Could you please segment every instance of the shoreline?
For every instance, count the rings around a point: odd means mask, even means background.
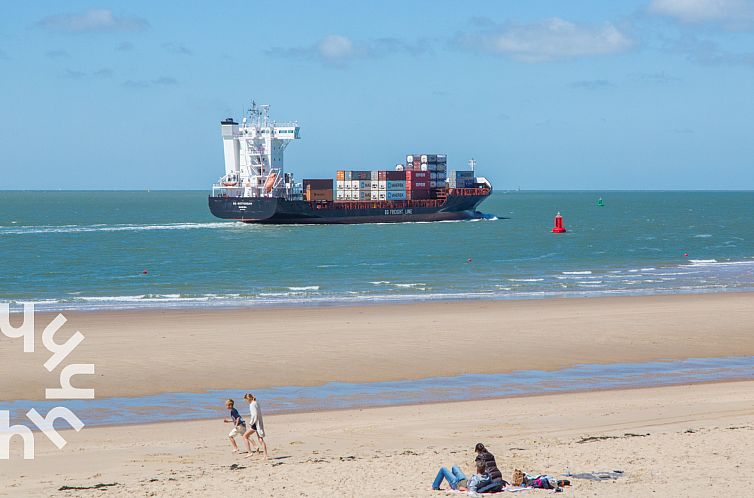
[[[145,396],[169,392],[200,392],[223,389],[249,391],[280,386],[316,386],[338,381],[361,383],[533,370],[553,371],[581,364],[639,363],[661,359],[711,358],[729,356],[754,356],[754,339],[747,324],[754,323],[754,293],[505,301],[475,301],[322,308],[278,308],[231,310],[163,310],[66,313],[67,322],[55,338],[60,344],[77,329],[87,337],[66,362],[95,363],[96,375],[75,380],[76,387],[95,388],[97,397]],[[8,375],[0,379],[0,391],[4,399],[43,399],[45,389],[59,380],[40,367],[47,358],[40,339],[42,329],[57,313],[39,313],[36,318],[37,352],[21,354],[18,341],[0,341],[0,357],[8,358]]]
[[[319,309],[382,306],[394,306],[436,303],[533,301],[599,299],[643,297],[743,294],[754,294],[754,288],[743,287],[728,289],[703,289],[618,289],[571,291],[536,291],[502,294],[497,295],[492,292],[469,292],[460,294],[414,295],[403,295],[397,296],[385,295],[365,297],[361,299],[342,296],[333,296],[271,301],[236,298],[217,298],[217,304],[204,304],[212,301],[204,298],[176,298],[172,302],[169,297],[162,301],[158,298],[144,298],[146,302],[141,304],[122,304],[82,307],[64,307],[46,306],[48,300],[6,300],[1,302],[10,303],[11,315],[21,315],[23,303],[34,303],[38,313],[50,314],[67,313],[147,312],[184,311],[248,311],[262,309]],[[191,303],[176,302],[183,299],[196,301]],[[142,298],[134,295],[122,297],[135,298]],[[135,303],[139,301],[127,301]]]

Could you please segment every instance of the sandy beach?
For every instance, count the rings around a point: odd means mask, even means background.
[[[77,329],[87,337],[67,361],[96,364],[96,376],[83,378],[79,387],[95,387],[97,397],[130,396],[227,388],[245,390],[277,386],[312,386],[334,381],[365,382],[447,376],[469,373],[501,373],[524,369],[553,370],[584,363],[639,362],[665,358],[674,359],[754,354],[754,293],[512,301],[479,301],[343,307],[66,312],[67,322],[56,337],[60,343]],[[49,355],[40,343],[41,331],[55,315],[39,314],[36,321],[37,345],[35,354],[21,354],[20,340],[0,340],[0,356],[4,361],[4,375],[0,377],[0,396],[3,400],[44,398],[44,389],[56,383],[56,374],[39,367]],[[527,354],[545,350],[549,354]],[[231,367],[241,375],[230,375]]]
[[[472,446],[481,440],[492,450],[506,478],[516,468],[559,475],[568,468],[574,474],[597,471],[623,470],[625,476],[613,481],[594,482],[574,479],[564,496],[699,496],[752,496],[754,458],[754,381],[582,393],[457,403],[268,416],[266,426],[272,459],[268,461],[231,454],[226,435],[228,426],[219,420],[87,429],[79,433],[66,432],[69,444],[60,452],[39,438],[37,460],[28,463],[17,458],[0,466],[0,496],[380,496],[448,497],[448,493],[429,490],[438,466],[457,464],[470,473],[473,460]],[[90,486],[115,483],[104,493],[94,490],[57,491],[63,486]],[[544,495],[549,492],[537,489],[523,495]]]

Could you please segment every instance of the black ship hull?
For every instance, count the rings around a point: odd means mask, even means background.
[[[213,215],[219,218],[240,221],[248,223],[283,224],[344,224],[463,220],[481,218],[482,214],[477,211],[477,206],[489,195],[489,191],[475,195],[450,195],[442,200],[370,201],[314,202],[276,198],[222,197],[209,197],[209,208]]]

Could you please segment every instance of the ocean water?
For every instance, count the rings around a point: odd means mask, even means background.
[[[486,220],[457,222],[310,226],[263,226],[221,221],[208,214],[206,192],[4,192],[0,193],[0,302],[36,302],[38,308],[51,310],[154,307],[308,304],[315,305],[470,298],[501,299],[743,291],[754,290],[754,192],[498,192],[479,207],[488,215]],[[549,233],[557,210],[563,214],[568,233],[559,235]],[[605,207],[595,205],[598,198],[604,198]]]

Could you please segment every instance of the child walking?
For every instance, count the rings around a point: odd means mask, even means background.
[[[250,417],[248,429],[243,435],[244,439],[247,441],[247,445],[249,445],[251,436],[256,433],[260,444],[264,451],[264,456],[265,460],[269,459],[266,442],[264,440],[265,434],[262,413],[255,396],[250,393],[246,393],[243,398],[250,404]],[[250,449],[247,457],[251,456]]]
[[[241,436],[246,442],[248,452],[251,453],[251,450],[249,440],[244,435],[246,432],[246,426],[238,411],[234,407],[234,400],[229,398],[226,402],[226,408],[230,410],[230,419],[224,419],[224,423],[233,423],[233,428],[228,435],[233,449],[233,453],[237,453],[239,450],[235,438],[237,436]]]

